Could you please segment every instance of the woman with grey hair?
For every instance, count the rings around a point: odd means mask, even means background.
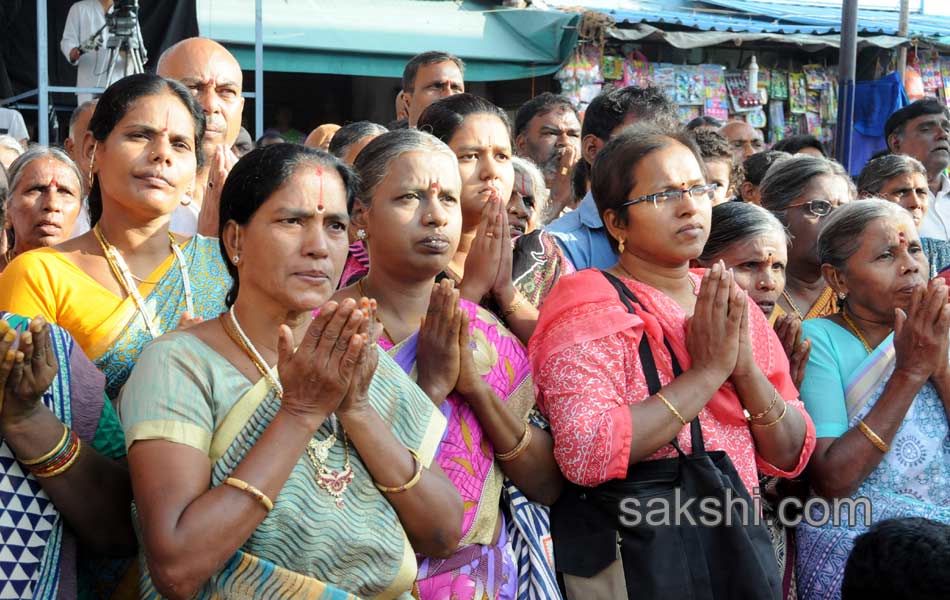
[[[825,282],[839,295],[841,310],[835,314],[804,322],[803,329],[813,345],[800,395],[816,426],[817,444],[807,470],[814,496],[827,499],[850,498],[855,502],[834,516],[816,504],[797,530],[798,551],[797,566],[799,596],[802,600],[839,599],[844,566],[857,536],[883,517],[924,517],[950,524],[950,451],[947,407],[950,403],[950,366],[947,334],[950,324],[947,283],[940,279],[928,281],[928,267],[919,236],[908,213],[894,203],[873,199],[847,205],[829,218],[818,239],[818,253]],[[819,512],[828,523],[817,527]]]
[[[81,172],[69,156],[61,149],[33,146],[11,164],[8,174],[9,186],[9,199],[5,204],[6,208],[5,237],[9,243],[0,260],[0,272],[19,254],[37,248],[54,246],[68,239],[73,231],[82,203]]]
[[[545,218],[551,215],[545,215],[549,193],[544,183],[544,179],[539,168],[531,160],[516,156],[512,156],[512,162],[515,172],[515,181],[507,206],[511,236],[513,240],[546,224]]]
[[[373,122],[364,120],[346,124],[335,133],[330,141],[328,149],[329,152],[349,165],[354,163],[357,155],[367,144],[380,135],[389,131],[386,127]]]
[[[862,170],[856,182],[860,198],[876,197],[896,203],[911,213],[915,226],[919,230],[928,209],[928,197],[929,193],[926,168],[916,159],[908,155],[888,154],[869,161]],[[920,238],[930,266],[930,277],[934,276],[950,264],[950,242],[933,238]]]
[[[11,165],[13,161],[23,153],[24,149],[17,139],[9,135],[0,135],[0,165],[7,169]]]
[[[823,280],[817,254],[817,239],[825,218],[839,207],[855,199],[856,188],[841,165],[831,160],[804,155],[796,155],[786,160],[778,162],[769,169],[760,186],[761,205],[775,215],[787,229],[791,243],[785,288],[778,303],[785,312],[795,315],[802,320],[824,316],[836,312],[835,296]]]

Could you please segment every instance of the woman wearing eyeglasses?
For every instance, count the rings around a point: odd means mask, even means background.
[[[915,227],[919,230],[928,209],[928,186],[926,168],[916,159],[908,155],[890,154],[869,161],[862,170],[857,181],[858,194],[862,198],[876,197],[897,203],[911,214]],[[950,264],[950,242],[933,238],[921,238],[922,247],[929,263],[929,274],[931,279]]]
[[[791,243],[786,274],[786,287],[776,307],[776,312],[793,314],[803,320],[834,314],[838,308],[834,292],[823,280],[817,254],[817,239],[825,217],[838,207],[856,198],[856,188],[841,165],[831,160],[804,155],[796,155],[770,168],[760,186],[761,205],[775,214],[787,229]]]
[[[670,441],[675,439],[684,453],[692,452],[690,422],[699,419],[707,451],[723,450],[735,466],[737,486],[751,493],[758,481],[757,472],[793,478],[803,469],[814,445],[814,429],[797,397],[783,348],[763,313],[735,283],[735,276],[718,262],[709,269],[689,272],[690,261],[699,257],[708,238],[714,188],[708,184],[696,143],[681,134],[665,132],[640,123],[612,139],[598,154],[592,173],[592,192],[620,261],[606,272],[591,269],[561,278],[546,300],[529,348],[540,408],[550,420],[556,458],[566,478],[581,487],[580,498],[616,511],[616,498],[627,496],[626,485],[651,462],[678,456]],[[617,552],[597,543],[620,544],[621,580],[644,597],[686,597],[690,594],[689,576],[658,578],[636,570],[643,556],[625,555],[637,541],[637,528],[617,532],[615,516],[605,530],[585,533],[585,550],[593,562],[606,556],[608,569]],[[772,557],[770,566],[738,564],[773,580],[771,597],[778,596],[778,569]],[[580,582],[576,573],[564,575],[570,597],[596,597],[587,591],[571,593],[571,586]],[[644,335],[656,366],[641,363]],[[710,597],[755,598],[763,595],[741,593]],[[556,544],[559,568],[568,559]],[[650,380],[659,379],[659,391],[651,390]]]

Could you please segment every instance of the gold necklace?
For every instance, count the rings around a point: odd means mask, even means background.
[[[842,308],[841,313],[842,318],[854,334],[863,345],[867,352],[871,354],[873,350],[854,321],[848,316],[846,308]]]
[[[325,464],[329,456],[329,452],[336,442],[336,416],[330,415],[333,431],[325,440],[318,441],[312,438],[308,443],[306,450],[308,458],[315,470],[317,484],[334,498],[336,506],[340,509],[344,508],[343,495],[354,476],[350,458],[349,446],[345,431],[341,428],[345,457],[343,470],[329,469]],[[222,318],[223,327],[231,340],[242,349],[278,396],[282,400],[283,388],[279,381],[274,378],[259,352],[244,332],[237,319],[232,305],[227,315],[233,328]]]
[[[132,273],[121,254],[105,237],[101,230],[99,222],[93,228],[94,234],[101,248],[113,275],[127,296],[131,297],[138,311],[142,316],[151,337],[155,338],[161,335],[156,316],[152,314],[138,290],[135,280],[144,281],[135,277]],[[168,234],[172,254],[178,261],[186,304],[186,309],[191,315],[195,315],[188,269],[184,258],[173,234],[169,230]]]
[[[798,316],[800,320],[804,320],[804,316],[799,310],[786,290],[782,290],[782,295],[794,313]]]

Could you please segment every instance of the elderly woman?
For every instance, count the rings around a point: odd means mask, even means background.
[[[446,596],[514,600],[521,578],[528,580],[527,562],[513,559],[511,529],[499,506],[506,477],[530,499],[551,504],[560,492],[561,477],[553,458],[551,435],[527,421],[534,404],[533,387],[525,349],[496,316],[460,297],[451,280],[445,279],[433,289],[433,284],[452,259],[462,231],[461,182],[455,154],[444,142],[413,129],[385,133],[365,148],[356,161],[362,185],[354,218],[368,245],[371,268],[363,280],[338,294],[338,299],[371,295],[379,301],[378,315],[384,327],[380,344],[405,371],[416,376],[419,385],[449,420],[448,431],[440,444],[437,460],[461,494],[465,505],[462,540],[452,557],[444,561],[420,551],[419,589],[422,600],[437,600]],[[499,198],[489,200],[495,225],[491,232],[505,238],[499,217],[504,208]],[[556,585],[536,591],[533,597],[556,598]],[[554,582],[552,567],[542,563],[549,571],[548,582]]]
[[[704,567],[664,545],[665,562],[688,576],[664,577],[642,567],[645,556],[657,558],[660,549],[635,527],[618,531],[617,502],[652,478],[656,493],[673,491],[648,473],[689,448],[695,453],[713,449],[724,451],[733,487],[739,495],[751,494],[758,482],[758,473],[794,478],[803,470],[815,442],[812,425],[799,401],[782,346],[763,313],[735,284],[735,276],[719,262],[703,272],[691,273],[688,264],[700,256],[709,234],[714,187],[707,184],[700,155],[691,138],[640,123],[611,139],[598,154],[592,173],[592,190],[620,261],[606,272],[589,269],[561,279],[546,301],[529,351],[541,410],[549,417],[555,442],[555,456],[565,477],[577,485],[567,489],[551,514],[558,564],[574,584],[607,567],[620,571],[631,597],[686,597],[703,584]],[[765,529],[751,528],[732,554],[754,545],[757,559],[732,565],[744,575],[730,594],[715,591],[715,598],[778,598],[781,583]],[[709,566],[724,558],[712,546],[699,546]],[[562,513],[557,509],[567,498],[575,501]],[[720,470],[716,482],[728,476]]]
[[[909,155],[888,154],[868,162],[862,170],[857,181],[858,192],[861,198],[878,197],[898,204],[910,212],[918,231],[928,209],[928,198],[929,192],[926,169],[919,161]],[[929,264],[931,278],[950,265],[950,242],[931,238],[920,238]]]
[[[709,269],[721,260],[725,267],[733,271],[737,285],[748,293],[749,297],[762,311],[774,328],[782,343],[790,362],[793,381],[799,387],[803,374],[804,365],[807,361],[808,343],[801,340],[801,321],[797,316],[784,313],[777,305],[785,287],[788,252],[788,240],[785,229],[775,216],[758,206],[737,202],[731,202],[713,207],[709,237],[697,263]]]
[[[0,470],[0,478],[9,484],[4,491],[3,507],[8,520],[0,537],[0,554],[16,558],[16,577],[7,571],[4,585],[19,598],[66,598],[89,597],[108,598],[110,589],[77,579],[77,544],[83,548],[79,555],[86,558],[91,554],[134,555],[135,539],[129,514],[131,491],[127,468],[115,459],[125,455],[121,430],[114,408],[104,394],[104,378],[65,331],[39,317],[32,320],[0,310]]]
[[[223,189],[220,216],[220,246],[234,280],[226,312],[218,318],[164,336],[147,346],[123,392],[120,404],[147,570],[140,597],[199,598],[410,598],[417,570],[413,550],[446,557],[459,541],[463,501],[433,458],[445,431],[445,417],[388,355],[376,353],[375,303],[363,298],[329,303],[347,252],[348,203],[355,193],[356,177],[342,162],[319,150],[283,143],[254,150],[236,163]]]
[[[817,444],[807,472],[816,497],[828,499],[848,498],[862,500],[831,517],[839,517],[821,526],[803,521],[798,528],[798,577],[800,598],[804,600],[839,598],[844,566],[856,537],[874,521],[892,517],[918,516],[950,523],[950,449],[947,418],[950,405],[950,365],[947,334],[950,323],[947,286],[940,278],[928,282],[928,265],[910,213],[895,204],[881,200],[866,200],[849,205],[831,217],[819,237],[818,248],[824,279],[843,299],[839,313],[804,323],[803,330],[813,344],[801,395],[816,426]]]
[[[508,214],[509,228],[512,240],[516,240],[522,236],[538,230],[540,219],[546,208],[549,192],[545,186],[543,176],[539,168],[529,159],[513,156],[512,160],[515,174],[515,181],[506,208]]]
[[[93,183],[88,198],[93,229],[75,239],[20,255],[5,270],[0,279],[0,308],[21,314],[40,315],[69,331],[85,352],[106,375],[108,396],[115,400],[139,353],[147,342],[193,318],[212,318],[224,311],[224,298],[229,280],[215,240],[198,236],[189,239],[169,232],[169,221],[174,208],[189,200],[187,195],[202,157],[200,143],[205,123],[200,106],[181,84],[149,74],[128,76],[110,86],[99,100],[90,122],[83,152],[92,165]],[[70,180],[68,170],[52,172],[37,179],[34,187],[61,188]]]
[[[826,159],[803,155],[797,155],[776,163],[768,171],[759,189],[762,206],[775,214],[787,229],[791,241],[785,288],[777,305],[786,313],[793,314],[803,321],[832,314],[837,310],[835,294],[822,277],[816,249],[818,234],[826,217],[839,207],[855,199],[856,188],[843,168],[837,163]]]
[[[8,173],[9,183],[9,199],[6,205],[6,233],[9,246],[0,259],[0,272],[18,255],[33,249],[55,246],[69,239],[79,214],[82,203],[81,172],[69,156],[59,149],[35,146],[17,158],[11,165]]]

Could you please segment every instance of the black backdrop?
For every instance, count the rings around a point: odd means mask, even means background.
[[[0,98],[9,97],[37,87],[36,0],[0,0]],[[178,41],[198,34],[195,0],[139,0],[139,19],[148,55],[147,70],[153,70],[161,51]],[[70,65],[61,52],[59,46],[68,12],[75,0],[47,0],[47,27],[49,62],[49,81],[51,85],[75,85],[76,69]],[[52,99],[58,107],[75,106],[75,94],[55,94]],[[22,110],[24,116],[31,125],[35,122],[35,111]],[[35,104],[35,97],[24,102]]]

